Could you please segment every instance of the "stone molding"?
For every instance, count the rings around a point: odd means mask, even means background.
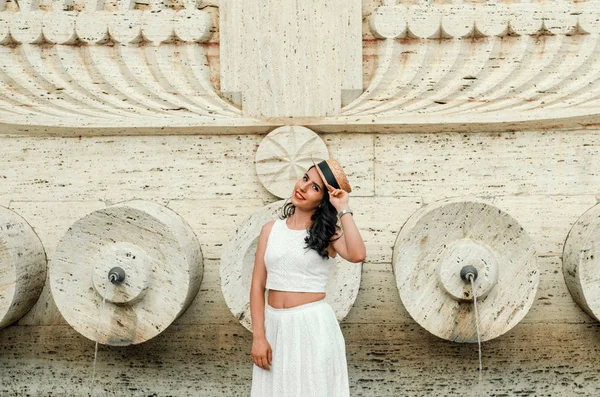
[[[191,1],[176,11],[157,1],[140,8],[132,2],[107,3],[100,10],[96,3],[67,5],[57,2],[46,8],[30,1],[22,2],[20,12],[11,1],[0,12],[0,65],[0,129],[7,134],[60,135],[185,134],[266,133],[281,125],[303,125],[319,132],[492,131],[539,128],[596,128],[600,123],[600,21],[600,2],[466,3],[447,5],[398,5],[391,0],[372,14],[371,25],[381,39],[363,48],[363,59],[376,59],[363,70],[368,84],[360,95],[356,46],[362,42],[354,30],[343,59],[353,65],[343,73],[353,84],[338,87],[349,92],[339,107],[296,113],[294,93],[268,99],[282,107],[257,114],[234,105],[244,101],[236,96],[241,82],[236,80],[244,55],[222,43],[220,62],[215,62],[213,43],[204,43],[212,25],[207,12]],[[231,41],[251,27],[231,25],[230,21],[221,28],[240,29],[242,33],[232,32]],[[287,81],[293,75],[274,68],[272,72]],[[252,76],[264,83],[275,78],[257,73]],[[220,72],[224,73],[221,87],[215,80]],[[339,33],[324,29],[328,37]],[[338,84],[335,72],[330,86]],[[294,100],[284,106],[283,98]]]
[[[84,4],[77,4],[78,11],[74,11],[75,5],[68,6],[62,1],[52,2],[51,9],[42,9],[39,3],[31,0],[19,0],[20,10],[0,10],[0,44],[8,45],[16,43],[27,44],[47,44],[70,45],[80,41],[87,44],[110,44],[114,43],[129,44],[145,42],[157,45],[164,43],[180,41],[186,43],[207,41],[213,28],[210,16],[205,11],[198,9],[194,1],[187,1],[184,7],[178,10],[167,7],[162,1],[151,1],[145,10],[137,9],[135,0],[118,1],[114,4],[102,2],[88,1]]]
[[[600,2],[596,1],[571,2],[562,0],[556,1],[509,3],[495,2],[440,4],[403,5],[391,0],[385,5],[377,8],[370,18],[370,26],[373,34],[380,39],[412,38],[429,39],[449,38],[548,34],[552,35],[593,34],[600,33]]]

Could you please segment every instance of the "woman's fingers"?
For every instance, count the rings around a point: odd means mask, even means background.
[[[252,359],[253,363],[259,367],[266,370],[269,370],[269,364],[271,364],[272,356],[271,357],[271,352],[270,349],[267,356],[253,356]]]
[[[269,349],[268,352],[268,363],[271,364],[272,364],[272,349]]]
[[[269,366],[267,362],[266,357],[261,357],[260,360],[260,367],[266,370],[269,370]]]

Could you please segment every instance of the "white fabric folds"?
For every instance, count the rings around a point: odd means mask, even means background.
[[[277,309],[267,305],[265,309],[265,335],[272,348],[272,363],[268,371],[253,364],[253,372],[251,397],[349,397],[349,386],[346,357],[345,342],[333,310],[324,300],[318,301],[286,309]]]

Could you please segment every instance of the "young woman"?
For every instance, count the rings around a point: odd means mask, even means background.
[[[296,183],[289,203],[284,204],[282,218],[265,224],[260,234],[255,258],[250,295],[250,305],[253,328],[253,341],[251,354],[253,363],[252,397],[349,397],[349,387],[344,338],[331,306],[324,301],[328,276],[337,254],[354,263],[365,260],[366,250],[348,204],[351,189],[342,168],[336,160],[330,159],[310,167],[303,177]],[[269,289],[267,305],[265,309],[265,289]]]

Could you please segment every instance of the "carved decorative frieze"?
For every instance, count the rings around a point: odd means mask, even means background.
[[[600,33],[600,10],[598,1],[586,1],[574,2],[562,0],[555,1],[510,3],[496,2],[468,2],[448,4],[433,4],[412,5],[396,4],[393,0],[378,8],[371,16],[370,24],[373,34],[380,39],[411,38],[427,39],[516,35],[528,35],[547,34],[556,35]]]
[[[7,133],[84,135],[132,133],[229,133],[233,127],[239,132],[264,133],[276,126],[298,124],[324,132],[479,130],[551,127],[556,128],[597,127],[600,116],[600,5],[599,1],[508,3],[501,2],[403,5],[389,0],[371,14],[371,29],[381,40],[363,43],[361,36],[361,3],[353,0],[337,7],[335,2],[267,3],[225,0],[219,4],[219,18],[191,1],[168,6],[160,0],[141,5],[130,0],[113,3],[53,3],[51,7],[30,1],[6,2],[0,12],[0,125]],[[218,19],[220,42],[217,47],[213,24]],[[363,92],[363,75],[368,84]]]

